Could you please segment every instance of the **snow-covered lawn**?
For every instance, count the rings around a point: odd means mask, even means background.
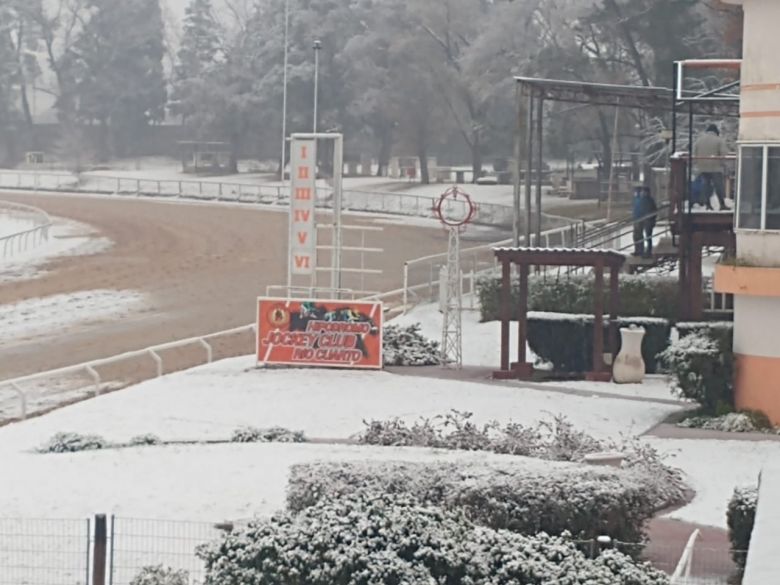
[[[143,308],[145,304],[145,295],[134,291],[94,290],[25,300],[15,303],[0,305],[0,346],[33,340],[45,336],[51,336],[53,331],[61,331],[69,327],[94,325],[109,319],[119,319],[131,312]]]
[[[154,433],[167,440],[227,439],[237,427],[249,425],[259,427],[281,426],[303,431],[312,438],[346,439],[363,430],[363,420],[399,417],[409,421],[446,413],[452,409],[473,412],[475,422],[482,423],[492,420],[532,424],[540,419],[560,414],[567,416],[576,427],[602,438],[618,438],[620,434],[641,434],[677,409],[670,405],[604,398],[594,398],[528,389],[373,372],[322,370],[256,370],[253,357],[231,359],[145,382],[131,388],[74,405],[39,418],[0,429],[0,452],[32,450],[60,431],[98,434],[114,442],[125,441],[136,435]]]
[[[539,466],[541,461],[492,454],[412,448],[387,448],[306,444],[227,444],[130,448],[69,454],[19,454],[3,456],[4,465],[14,470],[15,482],[4,482],[0,490],[0,506],[4,516],[15,517],[72,518],[88,517],[97,512],[110,513],[128,517],[211,522],[248,519],[271,514],[283,509],[289,469],[294,464],[317,461],[392,460],[407,461],[493,461],[507,464]]]
[[[33,278],[41,274],[44,265],[56,258],[66,256],[83,256],[101,253],[108,249],[112,245],[110,240],[95,233],[94,229],[89,225],[60,218],[53,217],[48,240],[25,251],[16,253],[4,259],[0,257],[0,278],[4,282]]]

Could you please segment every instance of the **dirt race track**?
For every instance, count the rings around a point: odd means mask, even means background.
[[[34,205],[53,215],[89,224],[97,232],[113,241],[111,249],[97,255],[54,259],[41,277],[25,281],[0,283],[0,304],[53,295],[100,289],[139,291],[149,296],[147,307],[124,318],[87,326],[65,327],[33,341],[0,346],[0,380],[82,362],[171,341],[241,326],[253,322],[256,296],[265,294],[266,286],[282,284],[286,281],[287,214],[253,206],[186,204],[148,200],[0,193],[1,199]],[[445,250],[446,236],[441,229],[406,226],[397,221],[384,225],[384,231],[372,235],[369,245],[386,249],[372,264],[384,274],[371,277],[370,290],[389,290],[401,287],[403,260]],[[348,224],[374,224],[378,220],[363,217],[346,219]]]

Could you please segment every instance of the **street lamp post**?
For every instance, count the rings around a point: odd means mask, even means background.
[[[322,47],[322,44],[320,40],[314,40],[313,46],[315,59],[314,78],[314,95],[313,118],[313,131],[316,135],[318,128],[318,89],[319,67],[319,54]]]
[[[288,78],[289,44],[288,45],[289,29],[289,0],[285,0],[284,23],[284,38],[283,42],[284,46],[283,79],[283,102],[282,125],[282,142],[281,165],[281,180],[283,186],[285,179],[286,156],[287,124],[287,104],[288,98],[287,94]]]

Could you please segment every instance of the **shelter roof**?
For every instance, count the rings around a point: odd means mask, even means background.
[[[551,248],[505,247],[503,248],[494,248],[494,252],[497,259],[502,262],[508,261],[515,264],[561,266],[592,266],[599,264],[612,267],[619,267],[623,265],[626,259],[625,255],[613,250],[609,250],[585,248]]]

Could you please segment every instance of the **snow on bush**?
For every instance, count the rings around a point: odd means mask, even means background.
[[[84,451],[104,449],[110,446],[108,442],[100,436],[94,435],[84,435],[77,433],[62,432],[56,434],[45,444],[37,450],[41,453],[68,453]]]
[[[420,323],[405,327],[390,325],[385,326],[383,330],[383,360],[385,366],[420,366],[439,365],[441,361],[439,343],[435,341],[429,340],[422,335]]]
[[[728,506],[727,519],[732,550],[732,556],[735,563],[740,569],[744,570],[754,524],[758,501],[758,487],[737,487],[734,492]]]
[[[568,531],[579,539],[591,539],[605,534],[624,542],[642,542],[644,524],[654,513],[654,495],[644,476],[629,470],[596,468],[558,464],[545,468],[520,461],[511,465],[461,464],[439,463],[425,464],[386,462],[318,463],[296,465],[291,470],[287,496],[288,508],[295,513],[325,500],[339,499],[363,491],[379,494],[398,494],[410,496],[426,503],[465,513],[473,522],[495,529],[505,529],[528,535],[544,532],[557,535]]]
[[[588,559],[567,537],[553,537],[543,534],[528,536],[476,526],[456,511],[442,509],[408,496],[359,491],[341,499],[322,501],[296,514],[285,513],[267,521],[258,521],[227,534],[219,541],[200,548],[199,554],[206,564],[207,582],[222,585],[243,585],[249,583],[325,585],[434,585],[438,583],[450,585],[497,584],[549,585],[553,583],[576,585],[668,585],[668,578],[648,565],[638,564],[617,552],[609,552],[594,560]]]
[[[741,433],[758,432],[774,432],[773,426],[766,415],[760,412],[748,411],[742,412],[728,413],[719,417],[696,416],[687,418],[677,425],[686,428],[696,428],[706,430],[711,430],[725,432]]]
[[[128,444],[130,446],[153,446],[160,445],[163,443],[162,439],[158,436],[154,434],[143,434],[131,438]]]
[[[149,566],[142,568],[140,572],[131,580],[130,585],[189,585],[189,575],[187,571],[181,570],[176,570],[169,567],[165,567],[161,565]]]
[[[280,427],[276,427],[264,429],[253,427],[243,427],[235,430],[231,438],[231,442],[242,443],[272,442],[293,443],[301,443],[306,442],[306,438],[303,432],[299,431],[292,431],[288,429]]]
[[[503,426],[494,421],[479,427],[471,421],[472,413],[453,411],[446,415],[420,419],[410,425],[397,418],[386,421],[376,421],[364,422],[366,429],[359,437],[359,443],[386,446],[409,446],[466,450],[483,450],[503,454],[523,456],[555,461],[581,462],[587,455],[600,452],[617,451],[624,454],[624,467],[635,469],[646,475],[648,484],[655,494],[654,505],[658,510],[685,502],[687,489],[681,472],[666,465],[658,452],[651,446],[636,440],[624,440],[618,443],[599,440],[575,428],[566,417],[560,416],[538,422],[535,426],[525,426],[515,423],[509,423]]]
[[[662,353],[659,357],[675,380],[675,388],[681,397],[696,401],[701,405],[703,414],[713,415],[734,409],[733,379],[734,369],[734,360],[731,343],[731,335],[711,329],[708,334],[692,333],[681,337]]]

